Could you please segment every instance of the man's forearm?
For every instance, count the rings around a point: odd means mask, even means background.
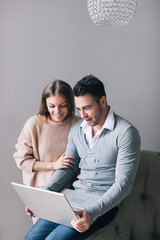
[[[44,189],[52,191],[56,191],[57,192],[59,191],[69,183],[76,171],[76,168],[74,171],[73,169],[71,170],[59,169],[61,170],[56,170],[48,183],[45,187]]]

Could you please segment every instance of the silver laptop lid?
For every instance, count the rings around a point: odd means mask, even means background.
[[[11,183],[17,193],[26,206],[32,211],[35,216],[51,221],[71,227],[70,221],[73,219],[77,219],[77,217],[74,212],[70,204],[67,199],[63,193],[59,193],[36,188],[12,182],[13,183]]]

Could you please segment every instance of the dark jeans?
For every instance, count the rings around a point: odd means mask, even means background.
[[[92,224],[88,230],[82,233],[79,232],[73,228],[62,225],[49,221],[43,219],[39,219],[36,223],[31,229],[29,233],[26,235],[25,240],[76,240],[84,240],[99,229],[110,223],[114,218],[116,215],[118,211],[118,207],[115,207],[105,214],[100,217]]]

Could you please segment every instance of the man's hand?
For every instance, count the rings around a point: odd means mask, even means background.
[[[72,220],[71,223],[74,228],[79,232],[84,232],[89,229],[89,228],[91,224],[91,217],[89,213],[88,214],[87,210],[80,210],[75,212],[78,217],[79,215],[79,219],[77,220]]]

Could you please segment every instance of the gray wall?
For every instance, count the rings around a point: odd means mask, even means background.
[[[82,77],[87,74],[93,73],[103,81],[106,87],[108,98],[108,102],[116,112],[131,121],[139,130],[142,140],[141,149],[160,150],[160,109],[159,105],[160,77],[160,0],[139,0],[137,13],[134,19],[128,26],[119,28],[111,28],[97,27],[91,20],[87,11],[87,0],[0,0],[0,77],[1,81],[0,94],[0,104],[1,108],[0,115],[0,146],[1,152],[0,159],[1,163],[0,174],[0,240],[22,240],[25,234],[31,226],[31,221],[25,214],[23,204],[11,187],[10,181],[22,182],[21,171],[17,168],[12,156],[15,150],[14,146],[17,141],[18,136],[26,120],[38,111],[40,98],[42,90],[46,84],[56,78],[62,79],[73,85]]]

